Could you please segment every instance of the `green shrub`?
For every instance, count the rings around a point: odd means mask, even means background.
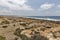
[[[20,35],[21,39],[24,40],[28,40],[28,37],[25,35]]]
[[[41,34],[37,32],[32,36],[31,37],[29,40],[49,40],[45,37],[40,35]]]
[[[26,23],[20,23],[20,25],[25,26],[27,26]]]
[[[5,20],[4,22],[3,20],[1,24],[9,24],[9,21]]]
[[[17,28],[15,32],[14,31],[14,35],[18,36],[19,37],[23,40],[28,40],[27,36],[26,35],[22,35],[20,34],[22,30],[19,29],[21,28]]]
[[[20,31],[21,33],[20,28],[17,28],[14,33],[15,35],[20,36]]]
[[[5,37],[0,36],[0,40],[5,40]]]

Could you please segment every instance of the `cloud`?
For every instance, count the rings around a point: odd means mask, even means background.
[[[60,8],[60,5],[57,5],[57,8]]]
[[[0,0],[0,6],[8,7],[9,9],[16,10],[32,10],[32,7],[26,4],[27,0]]]
[[[54,5],[54,4],[45,3],[45,4],[40,5],[40,9],[45,10],[52,8]]]

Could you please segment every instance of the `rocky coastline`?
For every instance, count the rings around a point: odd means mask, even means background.
[[[0,16],[0,40],[60,40],[60,21],[52,21],[39,19],[35,19],[29,18],[20,17],[6,16]]]

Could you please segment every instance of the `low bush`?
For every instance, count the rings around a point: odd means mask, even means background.
[[[5,40],[5,37],[0,36],[0,40]]]
[[[9,21],[5,20],[6,21],[2,21],[1,24],[9,24]]]
[[[7,28],[9,26],[2,26],[3,28]]]

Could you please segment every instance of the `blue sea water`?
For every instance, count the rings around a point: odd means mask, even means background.
[[[30,18],[41,19],[48,20],[59,21],[60,21],[60,16],[27,16]]]

